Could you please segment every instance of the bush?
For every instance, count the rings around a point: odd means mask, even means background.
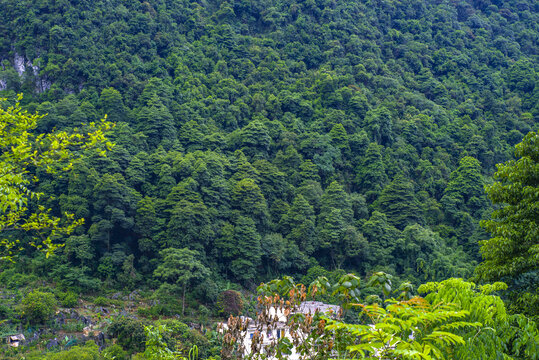
[[[57,296],[59,299],[63,307],[72,308],[77,306],[78,304],[78,298],[77,294],[71,291],[64,293],[59,293]]]
[[[133,319],[124,317],[120,317],[113,320],[113,321],[109,327],[109,331],[113,337],[117,338],[117,343],[130,352],[139,352],[144,350],[146,337],[144,330],[144,324],[140,321]]]
[[[94,305],[101,306],[105,306],[109,305],[109,299],[105,298],[106,297],[99,296],[93,300]]]
[[[172,316],[175,312],[168,306],[161,304],[157,304],[148,308],[138,308],[137,311],[138,315],[143,317],[155,319],[155,318],[159,318],[161,316]],[[179,309],[176,313],[180,311]]]
[[[163,336],[163,339],[167,344],[169,348],[176,348],[179,344],[184,351],[189,349],[194,345],[198,346],[200,358],[207,358],[207,350],[209,346],[209,342],[207,338],[197,330],[191,329],[184,323],[175,319],[164,319],[156,321],[155,325],[164,325],[169,332]]]
[[[61,326],[62,330],[66,331],[67,332],[80,332],[84,330],[85,325],[83,322],[79,321],[76,322],[70,321]]]
[[[128,360],[129,358],[128,354],[120,345],[116,344],[115,344],[103,350],[102,355],[104,359],[109,360]]]
[[[47,354],[44,358],[42,356],[41,359],[50,360],[100,360],[101,358],[99,351],[99,347],[92,341],[88,341],[84,346],[75,346],[70,349],[66,351],[62,351],[58,353]]]
[[[33,291],[25,296],[22,301],[21,310],[22,310],[21,315],[31,324],[41,324],[47,321],[55,314],[57,303],[56,299],[53,294],[37,291]]]
[[[230,315],[237,316],[242,312],[244,305],[241,294],[237,291],[233,290],[227,290],[220,293],[218,297],[217,304],[218,311],[221,316],[228,318]]]
[[[12,315],[13,317],[13,312],[9,307],[4,305],[0,305],[0,319],[11,319]]]
[[[0,272],[0,284],[9,289],[18,289],[27,286],[32,283],[36,282],[38,278],[34,275],[30,275],[22,273],[13,268],[7,269]]]
[[[78,292],[84,292],[97,291],[101,288],[102,284],[100,280],[88,275],[91,270],[87,267],[80,268],[71,266],[67,264],[62,264],[54,267],[50,275],[57,283],[60,288],[74,290]]]

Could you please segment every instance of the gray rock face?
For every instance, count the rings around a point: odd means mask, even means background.
[[[22,55],[15,53],[14,58],[14,67],[19,76],[19,77],[23,77],[29,70],[35,78],[36,93],[42,93],[50,89],[52,85],[51,81],[44,77],[43,78],[39,77],[39,73],[40,69],[37,65],[34,65],[32,61],[28,60]],[[0,80],[0,90],[5,90],[7,86],[5,81]]]
[[[15,52],[14,59],[14,67],[17,72],[20,75],[18,76],[22,76],[26,70],[25,63],[25,58],[22,56],[16,53]]]
[[[42,93],[50,89],[52,85],[52,82],[46,79],[38,79],[36,83],[36,90],[38,93]]]

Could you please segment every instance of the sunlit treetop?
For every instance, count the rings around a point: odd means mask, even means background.
[[[83,219],[74,219],[73,214],[64,214],[62,218],[51,215],[51,211],[38,203],[43,193],[33,191],[39,180],[36,176],[36,169],[44,169],[49,175],[71,170],[74,163],[83,157],[84,150],[93,149],[104,157],[107,149],[111,149],[113,145],[104,135],[115,125],[105,120],[83,124],[71,132],[63,131],[54,131],[50,133],[35,133],[38,122],[45,115],[31,114],[21,109],[20,103],[23,95],[19,93],[16,104],[6,107],[7,99],[0,99],[0,260],[11,260],[21,246],[16,234],[20,230],[31,233],[35,240],[29,244],[46,252],[47,257],[56,249],[63,245],[53,242],[62,234],[70,234],[75,228],[83,223]],[[37,204],[29,210],[29,201],[35,201]]]

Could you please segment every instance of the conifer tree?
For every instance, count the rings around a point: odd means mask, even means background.
[[[381,211],[387,215],[391,224],[401,230],[405,228],[407,225],[415,223],[422,223],[420,206],[414,192],[413,184],[404,177],[404,175],[400,174],[394,178],[392,182],[385,187],[375,204]]]
[[[257,272],[257,268],[260,264],[262,252],[260,243],[261,238],[257,231],[253,220],[245,216],[240,216],[237,220],[234,227],[233,242],[233,258],[230,264],[230,270],[234,278],[244,283],[247,283],[254,280]]]
[[[383,147],[374,143],[370,143],[367,148],[365,156],[360,166],[356,170],[356,174],[355,182],[357,185],[360,192],[363,193],[369,202],[374,201],[381,191],[387,180],[385,165],[382,159],[381,150]]]
[[[288,212],[281,221],[281,225],[286,235],[286,239],[297,244],[300,250],[309,255],[313,252],[316,244],[315,218],[313,208],[300,193],[294,200]]]

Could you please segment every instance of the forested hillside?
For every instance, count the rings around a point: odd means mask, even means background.
[[[68,131],[104,117],[117,125],[108,137],[116,144],[104,157],[88,149],[67,176],[51,176],[38,169],[40,181],[33,190],[46,194],[38,201],[57,215],[67,212],[86,220],[71,236],[54,240],[66,244],[49,259],[27,247],[14,265],[4,264],[5,274],[24,273],[47,277],[63,288],[92,293],[104,289],[161,288],[162,294],[183,292],[173,288],[177,258],[197,260],[198,266],[183,288],[195,303],[211,304],[230,281],[250,290],[258,283],[284,275],[312,277],[339,269],[365,276],[380,270],[416,284],[455,277],[470,278],[481,259],[479,242],[490,237],[478,224],[495,210],[482,189],[493,181],[496,164],[512,159],[515,145],[530,131],[539,129],[539,2],[532,0],[302,0],[198,0],[108,1],[73,0],[0,0],[0,96],[14,104],[17,93],[23,92],[22,108],[45,115],[36,131],[47,132],[55,128]],[[538,271],[516,279],[522,288],[537,287]],[[7,235],[31,242],[27,233],[13,232]]]

